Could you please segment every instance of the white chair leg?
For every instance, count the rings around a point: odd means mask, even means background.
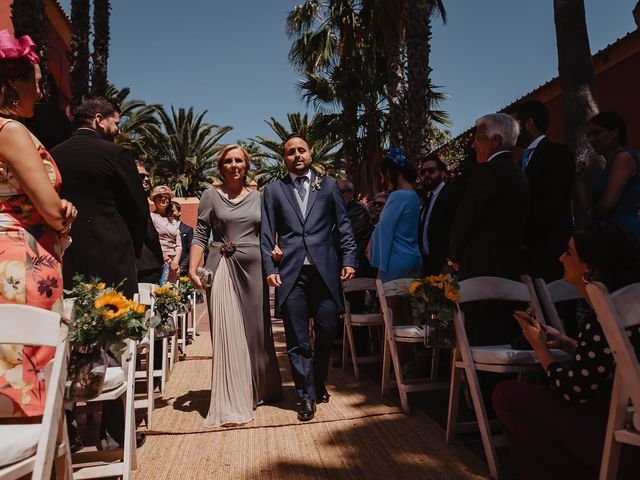
[[[408,400],[408,395],[404,383],[404,379],[402,373],[402,368],[398,354],[397,345],[395,340],[389,340],[389,352],[394,370],[395,377],[403,411],[406,415],[410,415],[410,408]]]
[[[343,332],[342,353],[342,369],[344,370],[346,367],[347,357],[348,353],[347,351],[348,347],[347,334],[347,321],[345,318],[343,321]]]
[[[494,480],[499,480],[501,476],[490,425],[487,416],[483,398],[481,392],[477,374],[473,366],[465,366],[465,372],[476,416],[487,461],[489,467],[490,475]]]
[[[177,334],[171,337],[171,346],[169,360],[169,372],[172,372],[176,362],[177,356],[177,344],[178,346],[177,338]]]
[[[161,382],[161,393],[164,394],[166,390],[166,385],[168,378],[168,358],[169,354],[168,349],[168,338],[164,337],[162,340],[162,359]]]
[[[434,381],[438,379],[439,373],[438,371],[439,369],[440,348],[434,347],[432,350],[431,368],[431,372],[430,379]]]
[[[356,351],[355,347],[355,343],[351,323],[347,327],[347,335],[351,357],[351,359],[353,366],[355,379],[359,379],[359,368]]]
[[[386,392],[389,387],[389,383],[390,371],[391,366],[389,365],[390,361],[390,357],[388,343],[389,343],[385,335],[383,338],[383,357],[382,370],[381,391],[381,395],[385,395]]]
[[[617,478],[621,449],[621,444],[615,440],[615,431],[624,428],[628,401],[628,395],[623,390],[623,382],[619,374],[615,374],[610,406],[600,471],[599,480],[614,480]]]
[[[65,417],[63,413],[59,424],[57,437],[59,445],[62,442],[65,446],[65,453],[61,456],[55,458],[54,462],[55,480],[73,480],[73,473],[70,449],[70,443],[66,426]]]
[[[451,443],[455,440],[459,403],[462,376],[464,371],[455,367],[455,351],[452,356],[452,366],[448,412],[445,439],[447,444]]]
[[[188,333],[187,330],[188,326],[187,317],[187,313],[185,312],[181,314],[181,323],[182,343],[183,353],[184,353],[186,357],[186,350]]]

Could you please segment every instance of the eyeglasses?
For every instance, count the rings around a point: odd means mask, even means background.
[[[145,178],[149,178],[149,175],[145,173],[139,173],[139,178],[143,179]]]
[[[419,170],[419,174],[422,175],[429,173],[427,174],[434,174],[434,173],[439,170],[435,167],[430,167],[426,168],[423,168]]]
[[[167,197],[161,196],[157,196],[153,199],[156,201],[161,202],[168,202],[171,200]]]

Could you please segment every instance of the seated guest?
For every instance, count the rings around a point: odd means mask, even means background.
[[[622,227],[638,240],[640,240],[640,221],[638,217],[638,210],[640,206],[640,155],[633,150],[626,148],[626,125],[623,119],[617,114],[613,112],[601,112],[590,119],[587,124],[587,134],[589,141],[596,152],[604,156],[606,160],[606,165],[600,176],[596,185],[594,203],[588,214],[593,219],[600,219],[608,223]]]
[[[172,201],[173,211],[173,217],[178,223],[182,244],[182,252],[179,264],[180,266],[180,275],[187,275],[189,263],[189,254],[194,232],[192,227],[182,222],[181,221],[181,206],[178,202]]]
[[[563,252],[573,229],[572,216],[572,194],[574,186],[575,162],[569,149],[564,145],[552,142],[547,138],[546,133],[549,123],[549,114],[545,104],[534,100],[515,105],[512,115],[519,123],[520,127],[518,145],[524,148],[521,166],[527,178],[531,197],[530,212],[526,230],[527,262],[527,272],[533,277],[542,277],[547,282],[562,278],[562,268],[557,259]]]
[[[549,382],[547,386],[512,380],[499,383],[493,392],[493,405],[507,436],[508,443],[524,478],[541,479],[597,479],[601,461],[610,401],[615,364],[601,326],[593,310],[589,310],[576,340],[561,334],[551,327],[543,326],[527,312],[517,311],[514,315],[546,373]],[[564,254],[560,257],[564,270],[564,279],[575,287],[587,300],[586,285],[589,281],[603,282],[611,292],[638,280],[637,265],[640,254],[637,242],[628,234],[615,226],[595,224],[575,231]],[[621,478],[637,478],[640,464],[637,459],[628,476],[624,474],[630,459],[623,456]],[[564,365],[555,359],[549,348],[561,348],[573,357]],[[640,332],[629,330],[629,338],[638,355],[640,352]]]
[[[453,260],[459,263],[459,280],[481,276],[495,276],[517,280],[525,270],[523,254],[523,247],[529,202],[529,197],[526,179],[511,152],[515,145],[519,132],[518,123],[510,116],[503,113],[485,115],[476,121],[475,139],[472,145],[476,153],[476,160],[479,164],[473,171],[468,181],[465,194],[458,207],[451,234],[450,252]],[[512,307],[501,302],[483,301],[466,303],[463,307],[465,314],[465,327],[471,345],[507,344],[519,333],[511,318]]]
[[[381,167],[381,173],[384,178],[385,185],[390,192],[388,200],[371,237],[370,248],[370,262],[373,267],[378,269],[378,276],[384,282],[406,277],[418,276],[421,269],[421,258],[417,238],[420,209],[419,199],[411,183],[417,179],[417,172],[407,161],[406,156],[400,148],[391,148]]]
[[[455,186],[445,184],[446,166],[436,154],[429,154],[423,161],[419,172],[424,196],[421,212],[418,236],[422,259],[422,274],[426,276],[437,274],[443,271],[449,257],[450,232],[460,198],[459,190]]]
[[[174,283],[177,280],[180,270],[179,262],[182,254],[182,245],[178,222],[173,219],[173,209],[171,201],[174,195],[169,187],[162,185],[154,188],[150,197],[153,202],[155,207],[155,211],[151,213],[151,218],[158,233],[163,254],[163,258],[165,265],[164,269],[168,271],[168,276],[162,275],[161,284],[167,281]]]

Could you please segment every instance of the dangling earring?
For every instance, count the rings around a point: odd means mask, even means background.
[[[581,275],[581,280],[585,283],[589,283],[591,280],[591,276],[592,276],[591,272],[586,272]],[[588,274],[588,278],[587,276]]]

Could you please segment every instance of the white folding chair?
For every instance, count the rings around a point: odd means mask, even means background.
[[[478,371],[498,373],[522,373],[539,369],[539,363],[533,350],[515,350],[508,345],[475,346],[470,348],[464,325],[464,313],[460,310],[459,305],[467,302],[481,300],[496,300],[520,302],[529,302],[536,311],[536,315],[544,324],[544,320],[530,282],[528,287],[525,283],[497,277],[477,277],[460,282],[460,296],[458,307],[454,313],[454,324],[456,340],[453,356],[446,438],[447,443],[452,443],[458,431],[479,429],[491,476],[494,480],[500,478],[500,474],[491,427],[486,414],[485,406],[477,376]],[[467,381],[477,422],[458,423],[457,418],[461,385],[464,379]],[[564,352],[554,350],[553,353],[566,359]]]
[[[392,386],[397,386],[399,392],[403,413],[410,414],[410,408],[407,393],[419,391],[428,391],[444,389],[448,386],[448,382],[439,382],[433,381],[436,377],[432,370],[432,378],[405,379],[403,374],[398,351],[397,343],[425,344],[424,327],[413,324],[411,319],[407,319],[401,325],[394,325],[393,312],[388,306],[387,297],[407,296],[409,287],[415,279],[411,278],[404,278],[384,283],[378,278],[376,282],[376,287],[385,328],[385,336],[383,353],[382,388],[382,395]],[[439,348],[433,348],[432,354],[434,358],[439,355]],[[396,381],[390,380],[390,370],[392,366]]]
[[[168,356],[169,366],[168,364],[169,372],[172,372],[176,362],[179,360],[178,349],[179,340],[178,337],[178,330],[179,326],[178,315],[178,311],[176,310],[170,313],[173,319],[175,328],[175,332],[173,336],[171,336],[170,341]]]
[[[73,479],[82,479],[112,477],[120,477],[124,480],[129,480],[131,471],[137,469],[135,415],[134,406],[135,370],[137,346],[134,340],[126,340],[127,347],[122,357],[121,367],[107,367],[103,392],[97,397],[86,402],[88,404],[118,399],[125,395],[125,423],[124,444],[122,449],[110,450],[83,451],[71,455],[75,469]]]
[[[605,286],[600,283],[591,283],[586,286],[587,293],[615,360],[616,366],[600,473],[599,480],[613,480],[617,477],[621,448],[624,443],[640,447],[640,362],[627,335],[630,329],[640,330],[640,283],[627,286],[609,295]]]
[[[545,318],[547,324],[554,327],[562,333],[566,333],[563,321],[558,314],[555,304],[563,301],[576,300],[583,298],[581,294],[576,290],[574,286],[562,279],[553,281],[547,284],[542,278],[537,278],[533,281],[540,301]]]
[[[46,399],[41,423],[24,424],[8,423],[0,425],[0,479],[5,480],[17,479],[30,474],[33,479],[49,479],[55,463],[55,479],[72,479],[72,472],[68,438],[63,406],[63,396],[69,353],[67,338],[67,329],[57,313],[31,306],[2,304],[0,308],[0,344],[11,344],[56,347],[54,359],[46,366],[45,375]]]
[[[352,327],[368,327],[370,332],[372,327],[379,326],[384,326],[384,321],[381,313],[356,313],[351,311],[351,303],[349,302],[347,294],[354,292],[376,292],[376,284],[374,278],[355,278],[351,280],[343,283],[343,297],[345,308],[345,312],[343,316],[343,336],[342,365],[343,369],[346,367],[349,354],[351,355],[355,378],[359,379],[359,363],[370,363],[380,361],[379,355],[375,356],[357,357]]]
[[[169,337],[162,338],[162,358],[159,370],[154,362],[155,340],[155,330],[150,328],[148,333],[149,343],[149,363],[153,378],[160,378],[160,390],[163,395],[165,392],[169,374],[169,360],[170,356],[169,345]],[[138,294],[139,303],[149,306],[152,312],[155,313],[154,306],[154,299],[152,293],[160,286],[150,283],[139,283],[138,286],[139,293]],[[152,378],[151,383],[154,383]]]
[[[188,319],[187,333],[192,335],[192,338],[194,341],[197,334],[197,315],[196,311],[197,295],[195,291],[194,291],[191,296],[190,308],[189,312]]]

